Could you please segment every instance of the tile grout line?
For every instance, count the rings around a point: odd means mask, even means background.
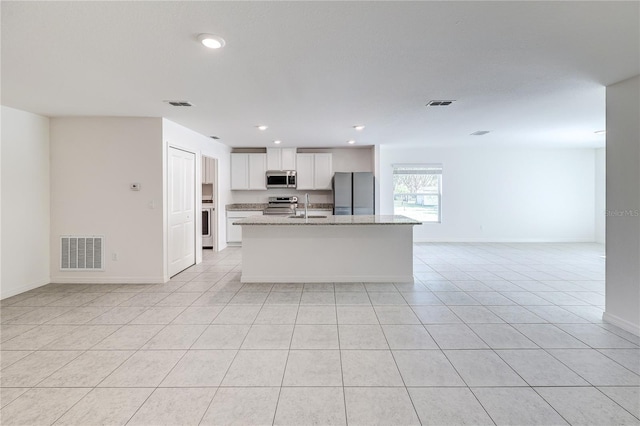
[[[338,351],[340,364],[341,376],[341,389],[343,396],[343,400],[345,424],[347,426],[349,425],[347,404],[346,399],[346,393],[344,377],[344,372],[342,352],[342,347],[339,330],[340,322],[338,312],[338,307],[336,304],[336,331],[338,339]],[[365,294],[367,295],[367,299],[371,302],[368,294],[365,287]],[[335,289],[335,282],[334,287]],[[336,301],[337,303],[337,296]]]
[[[271,425],[274,426],[277,413],[281,395],[288,364],[289,355],[290,355],[293,336],[295,332],[295,328],[300,307],[300,303],[301,299],[298,303],[296,313],[296,317],[294,320],[294,324],[292,330],[291,336],[289,340],[289,348],[287,351],[287,356],[285,360],[285,363],[282,375],[280,387],[278,391],[278,396],[276,400],[276,405],[274,409]],[[273,290],[273,284],[269,293],[269,296]],[[304,293],[304,283],[302,291]],[[301,293],[301,298],[303,297]]]
[[[114,369],[101,380],[97,384],[90,388],[89,392],[82,397],[59,417],[54,421],[57,421],[70,411],[74,407],[79,403],[90,393],[99,388],[100,384],[102,383],[110,376],[127,361],[130,359],[143,349],[146,344],[168,326],[171,323],[167,323],[155,333],[146,340],[146,342],[141,345],[137,350],[133,350],[131,355],[124,360]],[[155,391],[158,387],[157,385],[152,392],[145,399],[142,403],[129,418],[127,421],[127,424],[131,419],[144,404]],[[126,325],[156,325],[156,324],[136,324],[131,324],[131,321],[135,320],[135,317],[127,323],[121,326],[118,330],[122,329]],[[136,318],[143,314],[156,305],[154,305],[145,307],[148,308],[139,314]],[[134,293],[134,296],[122,302],[123,303],[129,300],[135,296],[135,294],[139,294],[143,292]],[[108,336],[98,342],[95,346],[102,342],[104,339],[105,341]],[[186,306],[182,312],[187,309]],[[122,389],[126,389],[130,387],[125,387]],[[118,305],[112,308],[121,306]],[[84,352],[89,352],[90,349]],[[158,326],[163,324],[157,324]],[[177,318],[180,314],[175,317]],[[113,332],[115,333],[117,331],[117,330]],[[143,387],[146,389],[148,387]],[[167,377],[166,376],[162,380]],[[186,350],[185,353],[186,355]],[[183,356],[184,358],[184,353]],[[56,370],[57,371],[60,369]]]
[[[208,404],[198,422],[198,425],[200,425],[204,419],[218,393],[223,381],[236,358],[242,344],[246,338],[250,329],[247,332],[244,338],[225,371],[225,372],[220,380],[220,384],[216,388],[211,399]],[[215,316],[211,321],[205,330],[205,331],[212,325],[215,320],[223,311],[227,307],[229,303],[227,302],[223,307]],[[239,292],[242,287],[242,284],[235,292],[233,297]],[[230,273],[230,272],[224,276],[226,277]],[[236,281],[229,281],[225,283],[227,283]],[[193,343],[194,345],[199,338]],[[218,280],[214,286],[219,282]]]
[[[491,421],[496,425],[498,424],[496,422],[484,406],[480,401],[467,382],[456,367],[451,361],[447,355],[444,349],[442,349],[440,345],[437,341],[431,334],[425,325],[422,325],[425,329],[437,346],[440,351],[462,381],[465,385],[465,388],[470,392]]]
[[[423,424],[418,412],[416,408],[413,400],[407,387],[405,380],[399,367],[397,361],[389,343],[387,337],[381,324],[378,325],[384,338],[388,348],[390,354],[393,360],[397,371],[402,381],[404,390],[410,401],[416,417],[421,425]],[[380,323],[380,319],[377,312],[374,307],[374,313],[379,323]]]

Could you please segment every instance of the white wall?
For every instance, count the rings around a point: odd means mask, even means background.
[[[51,125],[51,277],[53,282],[80,282],[139,283],[164,281],[163,263],[163,162],[162,126],[160,118],[131,118],[99,117],[95,118],[51,118]],[[60,235],[105,235],[105,271],[61,272],[58,267]],[[131,191],[128,186],[133,182],[141,184],[141,191]],[[117,253],[119,260],[112,260],[112,253]]]
[[[599,243],[605,243],[605,227],[606,218],[605,214],[606,206],[606,192],[605,188],[606,162],[605,148],[595,149],[595,222],[595,241]]]
[[[225,205],[230,203],[231,196],[230,185],[230,156],[231,148],[210,138],[164,118],[162,124],[164,147],[164,157],[163,164],[166,169],[166,158],[168,147],[172,146],[196,153],[196,169],[197,181],[200,182],[201,174],[201,155],[207,156],[218,160],[218,176],[217,187],[214,191],[216,199],[214,204],[217,212],[217,237],[218,251],[226,248],[226,230]],[[202,261],[201,238],[196,238],[196,262],[198,263]],[[201,208],[201,184],[196,184],[197,193],[196,202],[198,212]],[[197,236],[201,235],[201,215],[197,213],[196,220]],[[166,171],[164,181],[166,185]]]
[[[392,164],[443,163],[442,223],[429,223],[414,228],[415,241],[462,241],[511,242],[594,241],[594,149],[555,150],[533,149],[437,148],[406,148],[383,145],[380,151],[380,190],[381,214],[393,214]]]
[[[49,249],[50,230],[49,161],[49,118],[3,106],[1,110],[1,192],[2,196],[1,215],[1,259],[0,298],[5,298],[49,283],[50,254]]]
[[[640,336],[640,120],[640,76],[635,77],[607,87],[606,104],[607,151],[606,156],[606,207],[607,211],[606,226],[606,307],[604,316],[605,320]]]

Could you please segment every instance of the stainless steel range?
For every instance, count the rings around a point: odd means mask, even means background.
[[[263,215],[271,215],[288,216],[293,215],[296,213],[298,198],[295,196],[285,196],[281,197],[269,197],[268,202],[268,207],[263,210]]]

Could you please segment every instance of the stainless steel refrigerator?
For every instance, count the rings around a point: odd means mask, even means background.
[[[345,173],[339,172],[334,174],[333,181],[334,211],[334,215],[371,215],[375,214],[374,199],[374,177],[372,172],[363,172]]]

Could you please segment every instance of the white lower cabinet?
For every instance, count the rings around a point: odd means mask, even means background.
[[[262,211],[244,211],[228,210],[227,213],[226,225],[227,237],[227,243],[231,245],[240,245],[242,241],[242,226],[232,224],[237,220],[248,217],[258,215],[263,215]]]

